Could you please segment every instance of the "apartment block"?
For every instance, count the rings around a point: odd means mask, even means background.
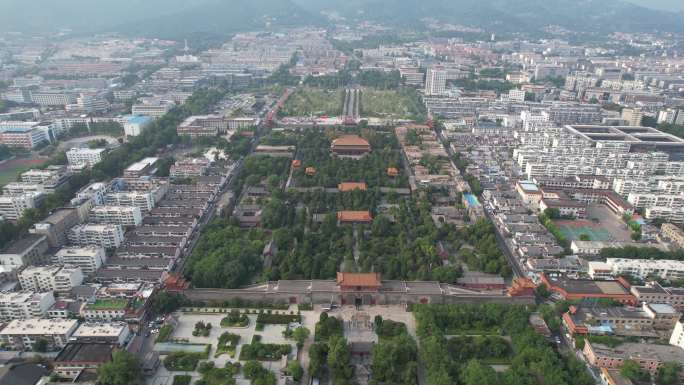
[[[623,343],[617,347],[613,348],[600,344],[586,341],[583,353],[588,363],[596,367],[610,369],[617,369],[627,360],[633,360],[643,369],[654,375],[655,375],[664,363],[673,362],[684,362],[684,350],[676,346],[661,345],[638,343]]]
[[[669,342],[672,345],[679,347],[679,348],[684,349],[684,322],[680,321],[679,320],[675,326],[671,335]]]
[[[679,310],[684,310],[684,289],[680,288],[666,288],[655,282],[650,282],[642,286],[632,286],[630,290],[632,294],[636,297],[639,302],[644,303],[667,304]]]
[[[83,284],[84,277],[80,267],[53,265],[48,266],[31,266],[24,269],[18,276],[22,289],[26,290],[39,292],[46,291],[54,291],[60,293],[67,293],[74,287]]]
[[[42,340],[46,341],[48,351],[60,349],[64,347],[78,326],[78,321],[74,319],[46,319],[33,318],[29,319],[18,319],[10,321],[0,332],[0,341],[16,350],[25,351],[32,350],[37,341]]]
[[[98,224],[82,224],[74,227],[69,231],[68,236],[70,244],[77,246],[98,246],[106,249],[109,248],[115,248],[121,245],[124,239],[124,233],[122,228],[120,225]]]
[[[45,261],[45,257],[48,247],[47,237],[43,235],[33,234],[27,234],[4,248],[0,253],[0,264],[6,268],[11,269],[17,269],[27,265],[40,264]]]
[[[86,165],[90,168],[101,161],[106,149],[102,148],[93,149],[87,148],[72,148],[66,152],[67,159],[70,165]]]
[[[45,292],[41,293],[26,291],[19,292],[0,292],[0,321],[4,322],[15,319],[43,318],[56,301],[52,292]]]
[[[667,239],[680,248],[684,248],[684,232],[678,227],[672,224],[668,223],[664,223],[661,227],[661,236]]]
[[[148,213],[155,205],[155,200],[154,195],[150,192],[128,191],[124,192],[110,192],[104,196],[104,204],[108,206],[127,206],[139,208],[140,212],[144,214]]]
[[[142,216],[140,208],[135,206],[95,206],[90,212],[89,218],[93,223],[118,225],[125,227],[128,226],[139,226],[142,222]]]
[[[104,248],[100,247],[81,248],[77,247],[66,247],[59,250],[52,258],[52,263],[65,264],[81,268],[82,272],[87,275],[94,273],[98,269],[106,262],[106,256]]]
[[[36,208],[38,203],[39,199],[43,194],[42,192],[28,192],[17,195],[4,195],[0,196],[0,215],[4,220],[13,221],[19,220],[27,209]]]
[[[615,276],[626,275],[630,275],[638,278],[642,280],[649,277],[654,278],[659,278],[669,280],[676,280],[684,278],[684,262],[673,260],[655,260],[637,259],[615,258],[608,258],[606,261],[607,265],[610,266]]]
[[[69,229],[81,222],[77,208],[62,208],[56,210],[49,216],[39,223],[36,223],[33,228],[28,231],[33,234],[45,235],[47,237],[48,245],[51,247],[63,247],[67,242],[67,233]]]

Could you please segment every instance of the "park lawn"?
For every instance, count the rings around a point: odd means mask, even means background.
[[[361,99],[361,114],[365,117],[378,117],[404,119],[413,119],[418,115],[423,114],[423,107],[417,99],[411,97],[408,91],[376,90],[370,89],[363,89]]]
[[[343,94],[343,90],[326,90],[315,88],[307,87],[299,89],[292,95],[288,99],[283,107],[280,111],[280,116],[307,116],[312,115],[321,116],[325,115],[330,116],[337,116],[342,114]]]

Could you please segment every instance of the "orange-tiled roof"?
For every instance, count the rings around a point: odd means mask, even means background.
[[[378,287],[381,285],[379,273],[351,273],[337,272],[337,284],[341,286],[351,286],[374,287]]]
[[[362,138],[356,135],[344,135],[332,141],[332,147],[339,146],[370,146],[369,142]]]
[[[364,191],[367,190],[367,185],[363,182],[344,182],[339,184],[338,185],[338,190],[342,192],[345,192],[355,190],[360,190]]]
[[[398,171],[397,168],[391,167],[387,169],[387,175],[393,177],[398,175]]]
[[[369,211],[337,211],[337,217],[338,221],[343,222],[371,222],[372,218]]]
[[[291,166],[294,168],[299,168],[301,165],[301,161],[296,159],[291,162]]]

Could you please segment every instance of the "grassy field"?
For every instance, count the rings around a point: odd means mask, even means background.
[[[307,87],[298,90],[289,98],[280,112],[280,116],[307,116],[311,115],[322,116],[322,115],[335,116],[341,115],[342,111],[343,95],[343,90],[326,90]]]
[[[365,89],[362,91],[361,104],[361,115],[365,117],[377,117],[401,119],[415,119],[424,114],[424,107],[418,98],[409,90],[388,91],[382,90]]]
[[[23,172],[43,163],[46,159],[36,158],[16,158],[0,164],[0,187],[12,182],[16,181],[18,175]]]

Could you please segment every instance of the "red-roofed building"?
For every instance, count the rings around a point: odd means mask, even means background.
[[[371,151],[371,147],[368,141],[356,135],[344,135],[332,141],[331,148],[332,152],[336,155],[347,156],[363,156]]]
[[[337,219],[339,224],[346,223],[370,223],[372,220],[372,218],[369,211],[341,211],[337,213]]]
[[[367,189],[366,183],[360,182],[345,182],[338,184],[338,190],[341,192],[346,192],[356,190],[366,191]]]

